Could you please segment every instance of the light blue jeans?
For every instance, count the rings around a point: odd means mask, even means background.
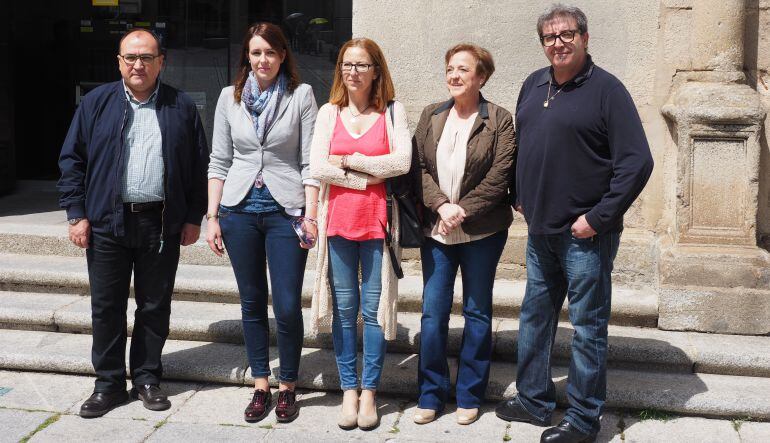
[[[352,241],[339,236],[333,236],[328,238],[329,260],[329,277],[331,284],[333,303],[333,321],[332,328],[333,342],[340,380],[340,385],[343,390],[358,388],[357,367],[357,319],[360,305],[363,322],[363,367],[361,381],[361,388],[376,390],[379,384],[386,348],[383,330],[377,322],[377,315],[382,286],[381,275],[383,248],[383,240]],[[359,262],[361,266],[361,279],[360,292],[358,274]]]

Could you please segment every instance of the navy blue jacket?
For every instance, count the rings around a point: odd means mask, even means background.
[[[593,229],[600,233],[622,229],[624,214],[643,189],[653,169],[653,160],[638,112],[629,93],[617,78],[594,64],[589,57],[582,71],[574,78],[563,85],[552,85],[550,92],[551,97],[563,87],[546,108],[543,104],[549,94],[550,68],[544,68],[534,72],[525,80],[518,99],[516,117],[517,158],[516,163],[515,201],[521,205],[532,235],[555,234],[568,230],[582,213]]]
[[[94,231],[124,236],[124,213],[121,195],[121,183],[126,161],[123,146],[129,107],[122,81],[116,81],[98,87],[85,96],[76,111],[62,147],[59,164],[62,175],[58,183],[60,206],[66,209],[68,218],[86,217]],[[156,103],[156,110],[162,136],[165,200],[163,215],[164,232],[170,234],[178,233],[184,223],[200,225],[207,206],[207,174],[209,151],[205,133],[194,102],[185,94],[161,82]]]

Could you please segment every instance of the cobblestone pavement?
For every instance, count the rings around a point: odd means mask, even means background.
[[[480,420],[469,426],[456,425],[452,407],[433,423],[420,426],[412,422],[415,401],[403,398],[383,397],[377,399],[382,419],[379,428],[370,432],[341,430],[335,425],[342,396],[335,392],[302,392],[299,397],[301,415],[294,423],[278,424],[273,413],[260,423],[247,425],[242,419],[242,410],[250,398],[250,387],[196,383],[168,382],[163,385],[170,395],[172,409],[160,412],[147,411],[138,400],[125,404],[99,419],[83,419],[76,415],[80,405],[90,394],[93,385],[90,377],[28,372],[0,371],[0,442],[81,442],[85,441],[134,442],[285,441],[337,442],[341,441],[452,442],[492,442],[496,441],[537,442],[543,429],[525,424],[507,423],[496,418],[492,403],[484,406]],[[770,442],[770,423],[753,422],[748,418],[741,420],[720,420],[692,417],[676,417],[653,411],[608,411],[603,418],[599,442]]]

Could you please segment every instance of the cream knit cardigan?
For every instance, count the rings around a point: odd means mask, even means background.
[[[348,156],[347,160],[349,172],[331,165],[328,161],[331,139],[336,122],[338,107],[328,103],[321,107],[318,113],[311,145],[310,162],[311,176],[321,182],[320,200],[318,216],[317,264],[311,306],[311,328],[314,333],[331,331],[333,308],[328,271],[328,254],[326,233],[329,184],[363,191],[367,185],[367,174],[384,179],[408,173],[412,156],[412,148],[405,108],[399,101],[393,103],[393,121],[391,121],[390,112],[386,110],[386,124],[388,139],[390,143],[390,154],[378,156],[368,156],[358,153]],[[382,327],[386,341],[396,339],[397,323],[398,280],[393,269],[387,247],[383,242],[382,277],[382,289],[377,316],[378,324]],[[400,261],[401,249],[397,243],[399,230],[397,205],[394,200],[392,225],[394,251]]]

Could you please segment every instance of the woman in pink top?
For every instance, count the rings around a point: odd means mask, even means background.
[[[310,165],[312,176],[322,182],[318,218],[318,254],[316,278],[311,309],[311,324],[314,331],[331,328],[343,397],[342,413],[338,425],[344,429],[373,429],[379,425],[375,398],[385,354],[386,341],[396,338],[396,320],[397,279],[385,243],[385,229],[389,229],[398,239],[398,216],[394,207],[392,226],[387,226],[387,215],[385,178],[401,175],[408,172],[412,155],[412,148],[404,106],[394,100],[394,88],[382,51],[372,40],[361,38],[348,41],[340,50],[329,102],[319,110],[312,143]],[[360,307],[363,324],[363,368],[360,383],[356,372],[357,346],[357,322]],[[395,243],[396,259],[400,258],[400,249]],[[359,283],[359,265],[362,279]]]

